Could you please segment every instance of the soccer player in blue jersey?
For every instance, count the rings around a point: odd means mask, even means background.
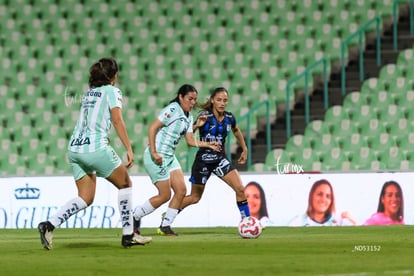
[[[250,216],[250,212],[247,200],[244,191],[244,187],[237,169],[231,163],[227,158],[224,150],[227,135],[232,131],[242,149],[242,153],[238,160],[238,164],[244,164],[247,159],[247,147],[241,131],[237,126],[235,117],[232,113],[226,110],[228,102],[228,91],[223,87],[219,87],[213,90],[209,98],[201,107],[203,110],[199,115],[196,122],[193,127],[193,131],[199,130],[199,140],[207,142],[218,142],[221,146],[221,152],[213,151],[207,148],[200,148],[197,153],[192,168],[190,182],[192,183],[191,194],[185,197],[180,207],[181,210],[190,205],[199,202],[203,193],[206,184],[212,173],[219,177],[235,191],[236,195],[236,202],[242,218]]]
[[[127,133],[121,110],[122,106],[122,92],[114,86],[118,75],[118,63],[112,58],[102,58],[90,67],[89,76],[89,89],[83,96],[79,118],[69,142],[68,149],[68,157],[71,164],[78,192],[78,196],[70,200],[58,210],[56,214],[47,221],[39,223],[38,228],[42,245],[46,249],[52,249],[53,230],[67,220],[73,215],[91,205],[94,199],[96,187],[96,176],[103,177],[119,189],[118,196],[118,201],[121,218],[123,235],[121,242],[122,246],[127,247],[135,245],[143,245],[149,243],[153,238],[145,237],[133,233],[132,200],[132,183],[127,170],[133,165],[134,159],[133,151]],[[127,161],[125,165],[121,163],[121,159],[109,144],[109,134],[112,124],[127,151]]]
[[[171,199],[168,208],[161,224],[157,231],[159,235],[177,236],[177,233],[172,230],[170,226],[174,220],[182,203],[183,198],[186,194],[186,187],[182,170],[180,164],[175,155],[175,149],[183,135],[188,145],[195,147],[204,147],[214,151],[220,149],[220,144],[213,142],[200,142],[195,139],[193,135],[193,118],[191,112],[196,103],[198,93],[195,87],[186,83],[180,87],[175,98],[165,107],[160,112],[158,116],[151,124],[148,128],[148,132],[149,144],[144,153],[144,165],[146,170],[155,186],[158,190],[158,194],[145,201],[142,205],[136,207],[134,211],[135,227],[135,231],[139,232],[139,227],[141,218],[151,213],[164,203]],[[171,192],[171,187],[175,195],[171,198]]]

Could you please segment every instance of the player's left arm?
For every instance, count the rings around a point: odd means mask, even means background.
[[[245,164],[247,160],[247,154],[248,156],[247,148],[243,135],[241,131],[236,124],[232,129],[232,131],[237,140],[238,144],[241,146],[242,150],[241,154],[238,160],[238,163],[241,164]]]

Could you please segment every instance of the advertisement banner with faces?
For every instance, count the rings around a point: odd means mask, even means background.
[[[403,208],[403,219],[406,224],[414,224],[414,185],[412,181],[414,173],[363,173],[319,174],[241,174],[242,181],[244,186],[253,181],[260,185],[263,191],[266,203],[264,207],[267,211],[267,218],[264,223],[268,226],[289,226],[295,218],[305,213],[308,208],[309,196],[312,185],[319,180],[326,180],[332,185],[332,195],[327,195],[328,201],[322,204],[329,204],[333,201],[336,216],[340,217],[344,212],[353,218],[354,223],[343,221],[341,225],[361,225],[376,212],[381,199],[380,194],[382,187],[386,182],[393,181],[398,183],[402,191],[399,199],[390,199],[388,204]],[[51,217],[65,202],[78,195],[72,176],[57,176],[55,177],[20,177],[0,178],[0,228],[36,228],[38,223]],[[216,176],[212,176],[206,185],[203,196],[199,203],[186,208],[177,216],[173,227],[197,227],[236,226],[240,219],[234,191]],[[120,228],[117,200],[118,194],[117,189],[104,179],[98,178],[95,200],[92,205],[73,216],[65,223],[59,227],[65,228]],[[133,196],[134,206],[141,204],[152,196],[157,194],[157,190],[146,175],[131,176],[133,183]],[[162,213],[168,208],[168,201],[152,213],[142,219],[142,227],[156,227],[160,225]],[[251,213],[256,212],[261,202],[260,193],[249,195]],[[191,186],[188,180],[190,175],[185,175],[187,186],[187,195],[191,190]]]

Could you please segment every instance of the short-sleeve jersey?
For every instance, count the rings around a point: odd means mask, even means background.
[[[94,152],[107,146],[109,142],[109,133],[112,125],[111,120],[111,110],[116,107],[122,108],[122,94],[119,89],[111,85],[106,85],[99,87],[90,89],[83,95],[79,117],[71,137],[69,141],[68,150],[73,152],[86,153]]]
[[[172,102],[161,110],[159,114],[158,119],[163,123],[163,127],[159,129],[156,135],[155,140],[156,151],[159,153],[172,156],[174,153],[175,149],[179,142],[181,137],[187,133],[192,133],[193,131],[192,124],[193,126],[193,118],[191,113],[186,114],[181,107],[178,102]]]
[[[212,142],[217,142],[221,143],[222,147],[220,148],[223,153],[225,149],[224,145],[225,145],[226,138],[231,131],[236,125],[236,120],[232,113],[227,111],[224,112],[224,117],[222,121],[218,121],[213,112],[209,110],[208,111],[204,111],[199,114],[202,115],[208,115],[205,123],[199,130],[199,138],[201,141]],[[200,148],[200,151],[212,152],[213,150],[206,148]]]

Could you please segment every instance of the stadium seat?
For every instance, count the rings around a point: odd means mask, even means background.
[[[288,152],[281,148],[276,148],[267,153],[265,158],[265,162],[266,170],[271,171],[276,171],[281,168],[284,164],[288,164],[292,162],[292,158],[289,152]]]
[[[336,139],[336,137],[328,133],[324,134],[322,134],[314,141],[313,150],[316,155],[320,157],[322,156],[333,148],[339,147],[339,145]]]
[[[312,148],[306,148],[301,151],[302,152],[297,152],[293,155],[293,159],[294,163],[291,165],[295,165],[295,167],[291,168],[292,172],[300,173],[301,172],[310,172],[315,170],[317,165],[320,161],[319,157],[314,151]]]
[[[405,118],[405,114],[403,110],[398,106],[394,104],[390,104],[386,109],[379,112],[379,119],[383,121],[383,124],[388,131],[389,133],[389,129],[396,124],[397,124],[400,119]]]
[[[410,78],[410,76],[406,77],[399,76],[394,78],[388,79],[385,83],[386,88],[389,93],[390,93],[392,97],[399,94],[403,94],[407,91],[409,91],[414,90],[413,82]],[[414,70],[410,69],[411,70],[407,71],[408,75],[409,75],[414,72]]]
[[[263,172],[267,171],[266,168],[265,164],[263,163],[255,163],[251,165],[248,169],[248,171],[253,172]]]
[[[371,77],[363,81],[360,92],[361,92],[362,96],[368,98],[366,99],[370,99],[373,95],[374,96],[380,91],[385,91],[385,82],[375,77]]]
[[[368,139],[378,139],[378,138],[381,134],[386,133],[386,130],[384,126],[382,121],[376,118],[374,118],[367,121],[364,125],[360,125],[361,135],[363,135],[368,142]]]
[[[406,113],[406,117],[409,114],[412,109],[414,102],[414,90],[409,90],[404,93],[398,93],[396,97],[395,96],[395,101],[398,106],[402,111]]]
[[[346,95],[343,101],[343,107],[348,114],[351,119],[353,114],[354,116],[354,113],[358,113],[361,107],[362,106],[367,104],[367,99],[363,97],[359,91],[353,91],[355,92],[351,92]]]
[[[410,131],[412,132],[404,133],[406,134],[400,136],[395,139],[396,141],[397,146],[399,147],[406,156],[412,156],[414,157],[413,153],[414,155],[414,131]],[[414,162],[414,158],[412,161]]]
[[[360,148],[356,148],[355,151],[350,154],[351,164],[352,169],[355,170],[370,170],[371,168],[371,164],[372,162],[377,160],[375,155],[372,150],[368,147],[362,147]]]
[[[303,135],[297,134],[298,135],[294,135],[289,138],[285,146],[285,151],[289,152],[293,154],[305,148],[311,148],[311,144],[309,138]]]
[[[383,149],[388,149],[392,147],[396,147],[396,143],[392,136],[387,133],[379,133],[379,135],[371,136],[367,138],[367,142],[370,147],[373,151],[376,156],[378,156],[385,150]]]
[[[388,132],[395,141],[398,141],[400,138],[405,136],[412,131],[414,131],[414,125],[412,121],[409,121],[405,118],[400,118],[393,124],[388,126],[387,129]]]
[[[349,136],[354,133],[358,133],[359,132],[357,124],[349,119],[344,119],[341,121],[337,123],[339,124],[333,125],[332,130],[332,134],[334,137],[336,141],[338,141],[344,136]]]
[[[314,120],[307,124],[307,125],[304,132],[304,136],[308,137],[311,143],[311,146],[314,147],[316,141],[320,139],[321,139],[322,135],[329,134],[330,134],[329,128],[323,120]]]
[[[398,170],[401,168],[402,162],[405,158],[405,157],[402,151],[399,147],[395,146],[391,146],[389,147],[384,147],[382,151],[378,154],[379,158],[378,159],[385,165],[387,169],[392,170]]]
[[[404,49],[398,54],[397,61],[397,65],[402,66],[406,67],[404,68],[412,67],[414,56],[413,49]]]
[[[368,121],[372,119],[376,119],[379,117],[378,115],[372,106],[367,104],[368,105],[363,105],[358,108],[360,109],[354,109],[350,115],[350,116],[357,127],[358,127],[359,131],[361,131],[361,129]]]
[[[375,112],[379,113],[386,109],[389,105],[395,104],[394,99],[391,97],[389,92],[385,91],[380,91],[373,95],[371,96],[369,101],[371,106],[374,107]]]
[[[342,106],[343,105],[336,105],[327,109],[324,116],[324,122],[326,123],[329,128],[331,133],[335,125],[341,124],[342,120],[349,119],[349,115],[348,114]]]
[[[344,136],[339,139],[338,143],[340,147],[346,156],[351,156],[353,152],[357,149],[364,147],[368,147],[368,144],[365,138],[365,137],[358,133],[353,133],[348,136]]]
[[[387,64],[383,66],[380,70],[379,75],[379,79],[382,81],[387,82],[390,80],[392,80],[402,76],[402,72],[401,72],[396,64],[390,63],[392,64]]]
[[[323,170],[330,171],[342,171],[344,168],[344,166],[348,166],[348,160],[339,147],[332,147],[326,152],[321,156],[322,162],[322,166]]]

